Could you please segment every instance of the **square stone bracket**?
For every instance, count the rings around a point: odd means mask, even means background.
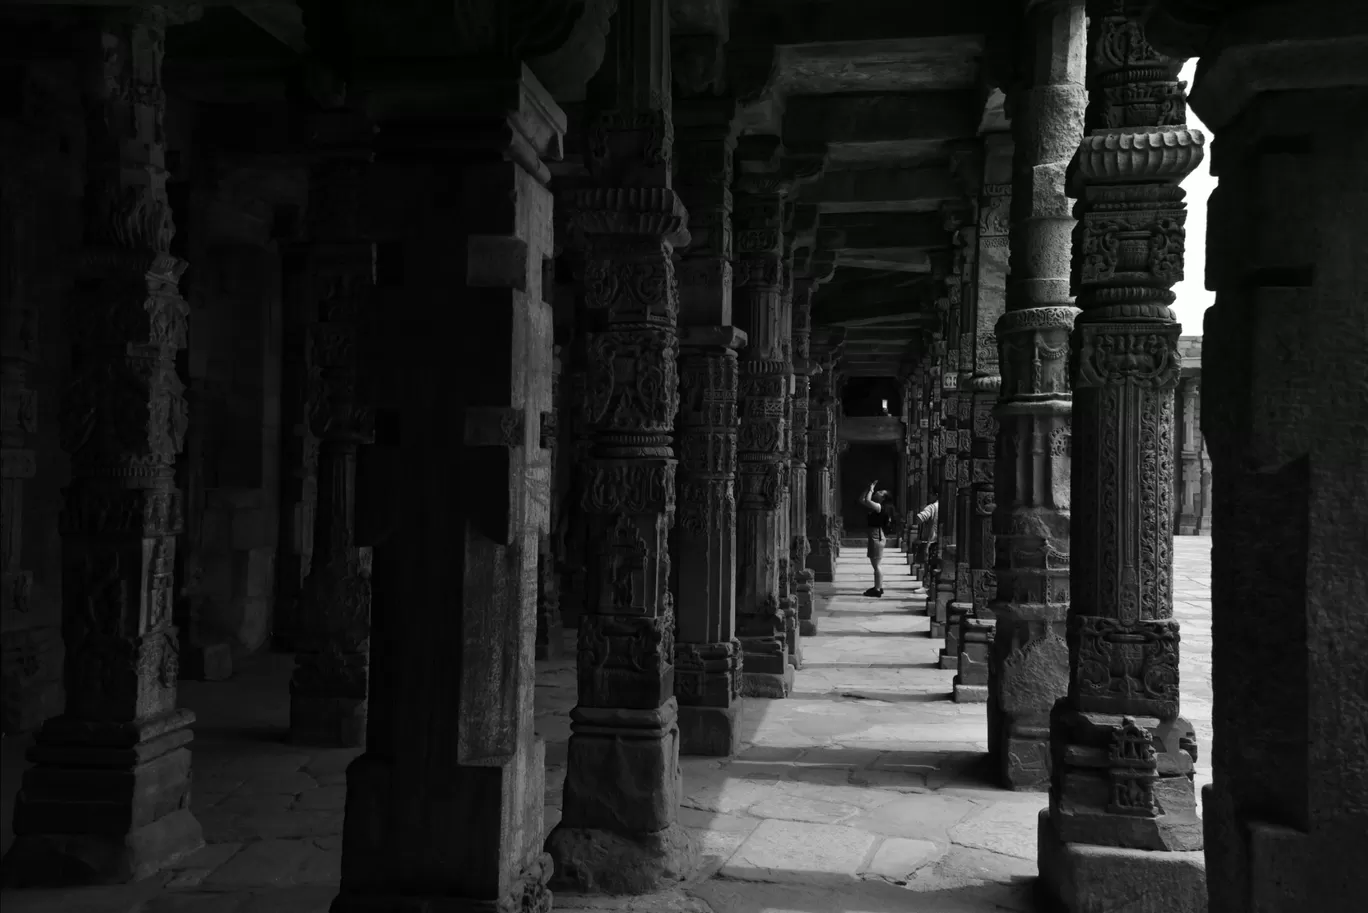
[[[1038,831],[1038,867],[1037,900],[1039,909],[1048,913],[1205,913],[1208,909],[1204,851],[1170,852],[1128,849],[1062,842],[1056,833],[1048,808],[1040,812]]]

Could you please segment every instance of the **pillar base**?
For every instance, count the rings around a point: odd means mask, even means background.
[[[945,623],[932,618],[929,629],[929,637],[933,639],[943,639],[945,634]],[[933,610],[929,605],[927,608],[927,614],[932,614]],[[946,666],[945,668],[954,668],[954,666]]]
[[[803,637],[809,637],[817,635],[818,631],[818,626],[815,618],[800,619],[800,635]]]
[[[743,672],[743,696],[750,697],[779,699],[788,697],[792,690],[796,671],[794,666],[786,664],[783,673],[759,672]]]
[[[1204,853],[1200,851],[1171,852],[1140,850],[1064,842],[1059,838],[1048,809],[1040,812],[1038,831],[1038,902],[1041,909],[1050,913],[1203,913],[1208,910]]]
[[[1040,738],[1029,738],[1011,735],[1004,739],[1001,769],[1002,787],[1016,791],[1047,792],[1050,786],[1051,766],[1050,746],[1047,734]]]
[[[289,742],[300,745],[350,748],[365,746],[368,706],[366,699],[304,695],[291,695]]]
[[[938,663],[940,670],[958,671],[959,665],[958,654],[948,652],[943,647],[939,652]]]
[[[679,709],[680,751],[681,755],[715,757],[731,757],[740,746],[743,703],[739,700],[726,707],[688,706],[681,705]]]
[[[676,823],[662,830],[650,833],[626,835],[604,829],[557,826],[547,838],[545,848],[554,861],[554,873],[550,882],[551,889],[594,894],[622,895],[654,893],[686,879],[695,871],[699,860],[699,850],[696,840],[686,829]]]
[[[953,686],[953,698],[956,703],[986,703],[988,699],[988,687],[984,685],[963,684],[956,682]]]
[[[35,765],[24,772],[14,811],[13,828],[16,838],[2,865],[5,887],[35,887],[121,884],[146,878],[205,845],[200,826],[189,810],[192,733],[188,727],[196,719],[190,710],[180,709],[136,723],[89,723],[58,717],[45,722],[27,756]]]

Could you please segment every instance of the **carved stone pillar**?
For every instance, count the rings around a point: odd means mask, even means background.
[[[736,638],[736,591],[737,351],[745,346],[746,336],[732,326],[732,185],[735,102],[724,97],[676,102],[674,113],[676,125],[676,187],[688,210],[692,240],[677,266],[680,282],[680,411],[678,420],[679,484],[675,548],[677,639],[675,646],[675,693],[680,705],[681,753],[730,757],[739,747],[742,704],[741,644]]]
[[[927,361],[924,392],[924,413],[927,417],[926,441],[927,463],[926,491],[928,502],[934,497],[939,504],[944,472],[944,451],[941,376],[941,361],[944,355],[943,329],[927,333]],[[927,558],[920,581],[927,592],[927,614],[934,620],[936,582],[941,555],[940,526],[939,521],[926,524],[925,537],[928,543]]]
[[[744,174],[738,177],[735,214],[737,256],[734,295],[736,324],[747,334],[748,344],[740,356],[739,405],[738,581],[737,630],[744,649],[744,686],[747,696],[786,697],[791,687],[794,671],[789,659],[779,571],[788,558],[784,494],[790,458],[786,410],[790,372],[787,299],[783,293],[783,210],[785,186],[777,177],[764,174]]]
[[[836,526],[836,502],[834,482],[837,437],[836,416],[837,402],[833,393],[834,374],[839,345],[828,344],[821,346],[818,362],[820,370],[810,378],[809,397],[809,423],[807,457],[808,494],[807,534],[810,548],[806,563],[816,582],[832,582],[839,542]],[[801,634],[811,636],[817,633],[816,615],[809,614],[806,618],[800,613]]]
[[[680,704],[681,752],[694,755],[731,756],[740,743],[742,672],[741,644],[735,637],[736,563],[736,430],[737,350],[745,345],[744,336],[732,327],[694,327],[685,331],[680,359],[681,407],[679,418],[680,479],[677,539],[678,581],[678,639],[675,645],[675,692]]]
[[[359,446],[373,441],[374,411],[358,399],[357,337],[373,291],[375,252],[361,225],[363,198],[372,151],[373,126],[354,111],[329,111],[317,116],[315,127],[320,162],[311,169],[308,217],[310,241],[305,255],[303,293],[311,324],[308,332],[312,390],[309,426],[318,441],[316,505],[310,570],[303,583],[293,637],[296,666],[290,684],[290,738],[299,743],[351,747],[365,744],[371,599],[371,549],[355,545],[355,481]]]
[[[3,863],[6,887],[122,883],[147,877],[203,845],[200,826],[189,810],[193,712],[177,708],[178,638],[172,619],[174,553],[182,519],[173,466],[188,424],[184,387],[175,369],[175,352],[186,345],[188,307],[177,286],[187,264],[168,253],[175,230],[167,197],[161,77],[166,21],[164,10],[110,12],[82,37],[82,62],[87,68],[87,220],[65,327],[72,345],[70,383],[60,405],[61,441],[72,462],[61,520],[66,709],[38,730],[13,810],[14,843]]]
[[[562,369],[561,347],[556,345],[553,349],[550,410],[545,415],[540,431],[542,448],[548,451],[551,466],[552,494],[549,507],[549,531],[540,536],[538,546],[536,659],[541,660],[560,659],[564,654],[564,626],[561,613],[560,580],[557,564],[555,531],[561,528],[563,506],[556,490],[560,456],[559,437],[559,410]]]
[[[1209,526],[1203,527],[1201,521],[1204,510],[1202,480],[1204,456],[1204,446],[1200,429],[1200,375],[1181,377],[1179,384],[1177,427],[1177,483],[1175,490],[1178,505],[1176,531],[1180,535],[1196,535],[1210,532]]]
[[[784,359],[789,366],[784,378],[784,396],[782,412],[787,432],[782,457],[785,464],[778,506],[779,564],[779,602],[782,611],[786,659],[787,665],[795,670],[801,667],[801,646],[791,553],[791,507],[793,499],[793,477],[791,469],[794,423],[794,357],[792,349],[792,334],[794,283],[791,224],[793,206],[787,203],[784,210],[785,253],[782,266],[780,334]]]
[[[1070,234],[1075,224],[1065,192],[1065,172],[1082,135],[1084,107],[1084,13],[1082,0],[1052,0],[1030,6],[1022,23],[1022,82],[1009,91],[1014,150],[1006,311],[996,325],[1002,380],[996,415],[998,422],[994,520],[997,592],[990,604],[996,625],[989,672],[988,747],[1004,787],[1043,791],[1049,783],[1049,713],[1066,689],[1068,652],[1064,638],[1069,588],[1070,389],[1066,365],[1069,332],[1075,315],[1069,284]]]
[[[794,392],[791,399],[791,429],[790,502],[789,506],[791,591],[797,619],[795,640],[803,636],[804,629],[811,626],[813,614],[813,586],[815,575],[806,565],[810,549],[808,534],[809,487],[807,466],[811,377],[820,369],[811,359],[811,301],[816,288],[815,280],[798,278],[795,282],[792,315],[791,349],[794,367]]]
[[[583,408],[592,443],[581,503],[589,515],[590,566],[587,607],[579,625],[578,705],[573,709],[562,820],[546,841],[557,868],[552,884],[596,893],[644,893],[684,877],[696,862],[697,845],[677,821],[681,787],[679,714],[674,681],[675,628],[669,538],[676,511],[674,430],[680,404],[677,373],[679,300],[672,250],[688,243],[687,211],[671,186],[672,124],[667,0],[621,0],[612,21],[605,63],[590,85],[586,157],[591,185],[567,192],[562,200],[586,246],[587,372]]]
[[[1043,891],[1070,910],[1088,909],[1090,898],[1113,889],[1122,859],[1135,883],[1162,879],[1163,891],[1145,892],[1132,907],[1155,911],[1202,909],[1205,899],[1201,828],[1193,782],[1197,747],[1192,728],[1179,714],[1178,623],[1173,619],[1172,584],[1174,391],[1181,366],[1171,286],[1182,278],[1185,208],[1180,183],[1203,159],[1203,136],[1187,128],[1183,86],[1176,79],[1182,61],[1161,56],[1149,45],[1138,19],[1144,4],[1135,0],[1094,0],[1089,9],[1088,133],[1078,150],[1069,182],[1079,223],[1074,233],[1073,286],[1080,310],[1073,332],[1074,427],[1079,455],[1073,474],[1073,519],[1068,694],[1052,711],[1050,808],[1040,820],[1039,863]]]
[[[1205,315],[1202,358],[1201,429],[1213,464],[1212,599],[1213,780],[1202,793],[1207,896],[1211,913],[1356,910],[1368,892],[1368,778],[1368,733],[1368,618],[1368,523],[1368,397],[1368,282],[1363,271],[1368,215],[1368,10],[1327,0],[1209,8],[1169,2],[1170,14],[1190,17],[1167,37],[1152,18],[1146,30],[1163,51],[1200,55],[1191,106],[1214,133],[1211,171],[1220,179],[1208,208],[1205,279],[1217,299]]]
[[[943,340],[938,347],[941,354],[939,384],[937,452],[940,462],[938,489],[939,562],[934,580],[928,583],[929,596],[930,636],[934,639],[945,639],[951,604],[954,600],[957,571],[957,498],[959,474],[959,340],[962,294],[958,272],[953,272],[945,279],[947,296],[937,303],[941,310]],[[955,660],[947,660],[942,649],[940,663],[942,668],[954,668]]]
[[[972,614],[972,580],[970,572],[970,548],[973,389],[974,326],[977,309],[976,263],[977,258],[976,219],[973,209],[956,209],[947,220],[947,229],[952,227],[957,265],[954,281],[958,290],[959,331],[948,343],[955,348],[956,376],[954,454],[955,459],[954,500],[945,507],[954,511],[953,527],[955,536],[953,589],[946,608],[944,634],[945,643],[940,653],[941,669],[958,670],[963,619]]]
[[[995,631],[995,617],[989,601],[996,595],[995,544],[991,522],[995,507],[995,475],[997,422],[993,414],[1001,383],[995,326],[1005,310],[1009,245],[1012,142],[1007,134],[995,134],[985,139],[984,173],[978,208],[977,253],[974,264],[975,313],[972,329],[972,363],[968,370],[971,401],[970,511],[964,536],[966,541],[964,560],[970,580],[973,609],[962,618],[958,672],[953,685],[956,702],[987,701],[989,656]]]
[[[52,388],[42,369],[40,327],[64,295],[61,285],[48,279],[60,275],[67,251],[52,242],[55,219],[44,219],[44,212],[63,213],[68,201],[54,206],[51,196],[77,163],[53,169],[40,139],[0,179],[5,209],[0,226],[0,304],[0,610],[5,622],[0,644],[5,666],[0,675],[0,729],[7,735],[32,731],[47,719],[60,714],[63,704],[62,674],[61,607],[57,599],[34,599],[35,570],[40,584],[45,574],[39,563],[46,549],[32,538],[47,525],[38,521],[53,465],[45,458],[53,426],[40,429],[40,397],[50,400]],[[55,118],[49,129],[54,142],[58,122]],[[43,129],[28,121],[22,129]]]

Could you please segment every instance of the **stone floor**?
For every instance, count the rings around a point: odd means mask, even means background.
[[[682,823],[696,832],[705,853],[702,869],[688,883],[657,896],[615,899],[556,894],[557,907],[681,913],[955,913],[1032,910],[1031,883],[1035,876],[1036,816],[1046,797],[1001,791],[984,780],[984,706],[950,701],[952,673],[936,668],[938,642],[928,639],[923,594],[893,560],[882,600],[857,595],[870,583],[865,559],[857,553],[841,559],[836,584],[823,587],[818,636],[804,640],[804,664],[789,700],[748,700],[745,722],[746,748],[731,762],[685,758]],[[3,892],[5,913],[323,913],[335,893],[339,875],[344,769],[355,751],[301,749],[284,741],[290,657],[273,655],[250,664],[230,683],[185,683],[182,702],[197,711],[194,808],[210,844],[172,871],[135,885],[81,890]],[[1202,748],[1198,786],[1210,780],[1210,625],[1209,538],[1183,537],[1175,541],[1175,614],[1183,624],[1183,701]],[[558,821],[570,708],[575,698],[573,662],[540,663],[537,726],[547,743],[547,829]],[[2,831],[5,848],[26,738],[3,741]]]

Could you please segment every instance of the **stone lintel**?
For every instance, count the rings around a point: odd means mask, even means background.
[[[724,325],[682,326],[679,331],[679,340],[681,347],[696,347],[701,348],[722,347],[738,350],[744,348],[748,341],[746,332],[734,326]]]
[[[871,205],[889,208],[901,204],[956,200],[963,192],[945,167],[917,167],[881,168],[826,172],[820,180],[799,190],[799,200],[816,204],[823,214],[850,212],[865,214]]]
[[[904,140],[948,140],[975,137],[982,105],[972,90],[798,96],[789,97],[783,123],[783,141],[786,147],[797,148],[823,144],[876,142]]]
[[[1360,8],[1350,15],[1345,4],[1330,2],[1304,2],[1293,5],[1278,3],[1244,9],[1226,17],[1222,30],[1199,52],[1203,62],[1189,96],[1189,104],[1212,130],[1220,130],[1234,122],[1257,96],[1264,93],[1368,86],[1368,18]],[[1154,43],[1157,47],[1173,45],[1161,28]],[[1170,9],[1181,9],[1183,0],[1169,0],[1164,5]]]

